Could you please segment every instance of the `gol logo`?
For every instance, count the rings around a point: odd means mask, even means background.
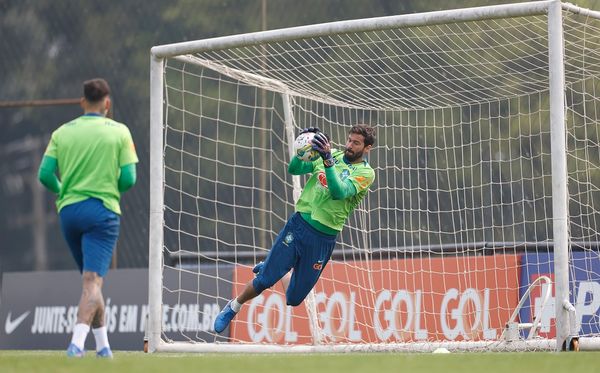
[[[323,266],[323,261],[319,261],[313,264],[313,269],[318,271],[322,270]]]
[[[320,172],[318,175],[318,179],[321,185],[327,188],[327,181],[326,176],[324,172]]]

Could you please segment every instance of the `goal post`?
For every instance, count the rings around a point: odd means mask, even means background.
[[[556,338],[557,350],[569,337],[567,308],[570,303],[568,291],[568,228],[566,151],[565,126],[565,92],[563,42],[562,12],[561,3],[556,1],[548,5],[548,45],[549,89],[551,137],[551,145],[552,193],[553,201],[552,205],[554,242],[555,302],[556,328]]]
[[[456,351],[600,349],[600,107],[600,13],[553,0],[334,22],[157,46],[151,49],[149,293],[147,334],[149,351],[309,352],[316,351],[432,351],[441,347]],[[252,279],[252,267],[266,256],[274,239],[291,214],[305,178],[287,174],[293,140],[300,128],[316,126],[328,133],[336,147],[343,146],[349,127],[357,123],[369,123],[377,129],[377,141],[368,158],[377,178],[364,202],[352,213],[338,240],[333,257],[313,291],[300,307],[286,307],[284,294],[278,284],[246,304],[222,336],[211,328],[217,312]]]

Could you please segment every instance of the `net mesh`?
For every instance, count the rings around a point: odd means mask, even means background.
[[[553,276],[552,187],[550,140],[547,18],[537,16],[457,23],[335,35],[204,52],[168,60],[165,69],[164,178],[164,299],[163,330],[165,339],[199,342],[285,344],[358,344],[374,346],[407,342],[410,347],[435,346],[437,342],[500,341],[518,302],[532,281],[543,275]],[[278,285],[246,304],[223,337],[214,333],[211,323],[219,309],[253,277],[252,267],[266,256],[274,239],[294,210],[294,178],[286,172],[290,156],[289,130],[317,126],[329,134],[337,148],[343,147],[350,125],[367,122],[377,128],[377,142],[368,159],[377,177],[366,199],[349,218],[330,261],[305,306],[287,308],[283,289]],[[580,335],[598,334],[600,299],[598,248],[600,185],[599,131],[600,22],[580,15],[564,13],[567,151],[572,304],[576,305]],[[537,284],[515,321],[528,322],[540,311],[541,325],[534,338],[554,338],[554,298],[542,305],[545,283]],[[520,331],[519,338],[524,339],[529,331]]]

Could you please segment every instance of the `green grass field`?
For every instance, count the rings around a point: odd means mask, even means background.
[[[0,373],[23,372],[67,372],[106,373],[165,372],[169,373],[186,372],[234,372],[238,373],[257,372],[312,373],[355,372],[366,373],[397,372],[416,373],[427,372],[460,373],[482,372],[486,373],[507,372],[513,373],[528,372],[600,372],[600,352],[558,353],[501,353],[403,354],[387,353],[359,354],[269,355],[191,354],[145,354],[141,352],[116,352],[113,360],[98,360],[91,354],[82,359],[67,359],[62,351],[0,351]]]

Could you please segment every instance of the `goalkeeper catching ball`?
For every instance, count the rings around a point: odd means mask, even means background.
[[[362,124],[354,126],[350,129],[344,150],[332,150],[328,136],[317,128],[306,128],[302,132],[315,132],[311,147],[319,152],[320,158],[312,162],[305,162],[294,156],[288,167],[288,172],[294,175],[312,173],[305,186],[296,205],[296,211],[289,219],[277,237],[265,261],[256,265],[253,270],[257,277],[247,283],[242,293],[228,302],[215,319],[214,328],[217,333],[224,331],[244,304],[281,280],[286,293],[286,301],[288,305],[299,306],[316,283],[329,260],[334,249],[337,237],[350,214],[367,194],[369,186],[374,182],[375,174],[365,158],[375,143],[375,130],[367,125]]]

